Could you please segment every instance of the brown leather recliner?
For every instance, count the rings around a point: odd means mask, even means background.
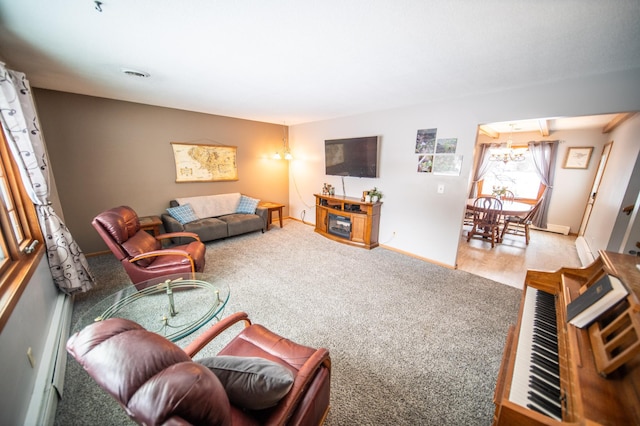
[[[318,425],[323,423],[329,410],[331,363],[327,349],[315,349],[295,343],[276,334],[257,324],[251,324],[246,313],[240,312],[223,319],[211,327],[183,350],[160,335],[147,331],[132,321],[114,318],[92,324],[72,336],[67,343],[67,349],[97,383],[117,400],[133,420],[140,424],[157,425]],[[246,323],[242,331],[221,350],[218,355],[264,358],[285,367],[293,373],[293,383],[289,391],[272,407],[258,410],[244,409],[230,403],[225,389],[216,375],[206,367],[191,358],[222,332],[238,322]]]
[[[127,206],[120,206],[101,213],[93,219],[92,224],[112,252],[121,263],[134,285],[140,289],[156,283],[152,279],[156,278],[160,279],[166,275],[189,272],[203,272],[205,264],[205,246],[195,233],[179,232],[159,235],[155,237],[140,228],[138,216],[134,210]],[[187,236],[195,240],[187,244],[163,248],[161,240]]]

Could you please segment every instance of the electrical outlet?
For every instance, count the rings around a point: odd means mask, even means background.
[[[445,187],[444,184],[438,184],[437,191],[439,194],[443,194],[444,192]]]

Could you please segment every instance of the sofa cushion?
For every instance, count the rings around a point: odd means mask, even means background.
[[[227,228],[228,236],[233,236],[264,229],[265,225],[265,221],[260,216],[253,214],[231,214],[217,218],[227,223]]]
[[[294,381],[294,375],[291,370],[273,361],[258,357],[222,356],[201,359],[197,362],[208,368],[215,374],[222,384],[231,403],[239,407],[254,410],[260,410],[275,406],[290,390]]]
[[[241,193],[229,193],[227,194],[220,194],[203,196],[180,198],[176,198],[176,200],[180,205],[191,204],[192,207],[196,215],[200,219],[219,216],[227,214],[235,213],[241,198]]]
[[[242,195],[240,201],[236,210],[236,213],[255,214],[256,209],[260,200],[249,197]]]
[[[185,224],[198,220],[198,218],[194,212],[190,204],[186,204],[175,207],[168,208],[166,209],[169,214],[179,222],[184,225]]]
[[[206,218],[184,225],[184,231],[196,233],[202,241],[209,241],[228,237],[228,226],[226,222],[218,219],[219,218]]]

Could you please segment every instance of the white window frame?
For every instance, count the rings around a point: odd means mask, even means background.
[[[518,191],[517,183],[514,184],[512,179],[509,183],[509,171],[504,172],[503,175],[507,179],[501,183],[496,182],[496,180],[485,178],[489,175],[497,169],[505,167],[509,167],[517,164],[505,164],[500,161],[497,161],[493,164],[483,180],[479,181],[478,186],[478,195],[492,195],[494,185],[500,186],[504,186],[515,194],[516,200],[524,202],[535,203],[540,198],[544,191],[545,187],[540,180],[535,170],[535,166],[532,163],[530,169],[533,168],[533,171],[527,172],[535,174],[535,178],[538,183],[536,188],[532,188],[526,193],[522,193],[522,191]],[[514,149],[520,149],[524,153],[526,162],[532,162],[531,153],[527,149],[525,153],[526,146],[513,146]],[[490,149],[488,155],[492,155]]]

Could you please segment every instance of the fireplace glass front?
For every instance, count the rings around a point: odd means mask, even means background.
[[[351,222],[349,217],[342,216],[329,213],[329,217],[328,228],[328,232],[333,235],[343,238],[350,238],[351,226]]]

